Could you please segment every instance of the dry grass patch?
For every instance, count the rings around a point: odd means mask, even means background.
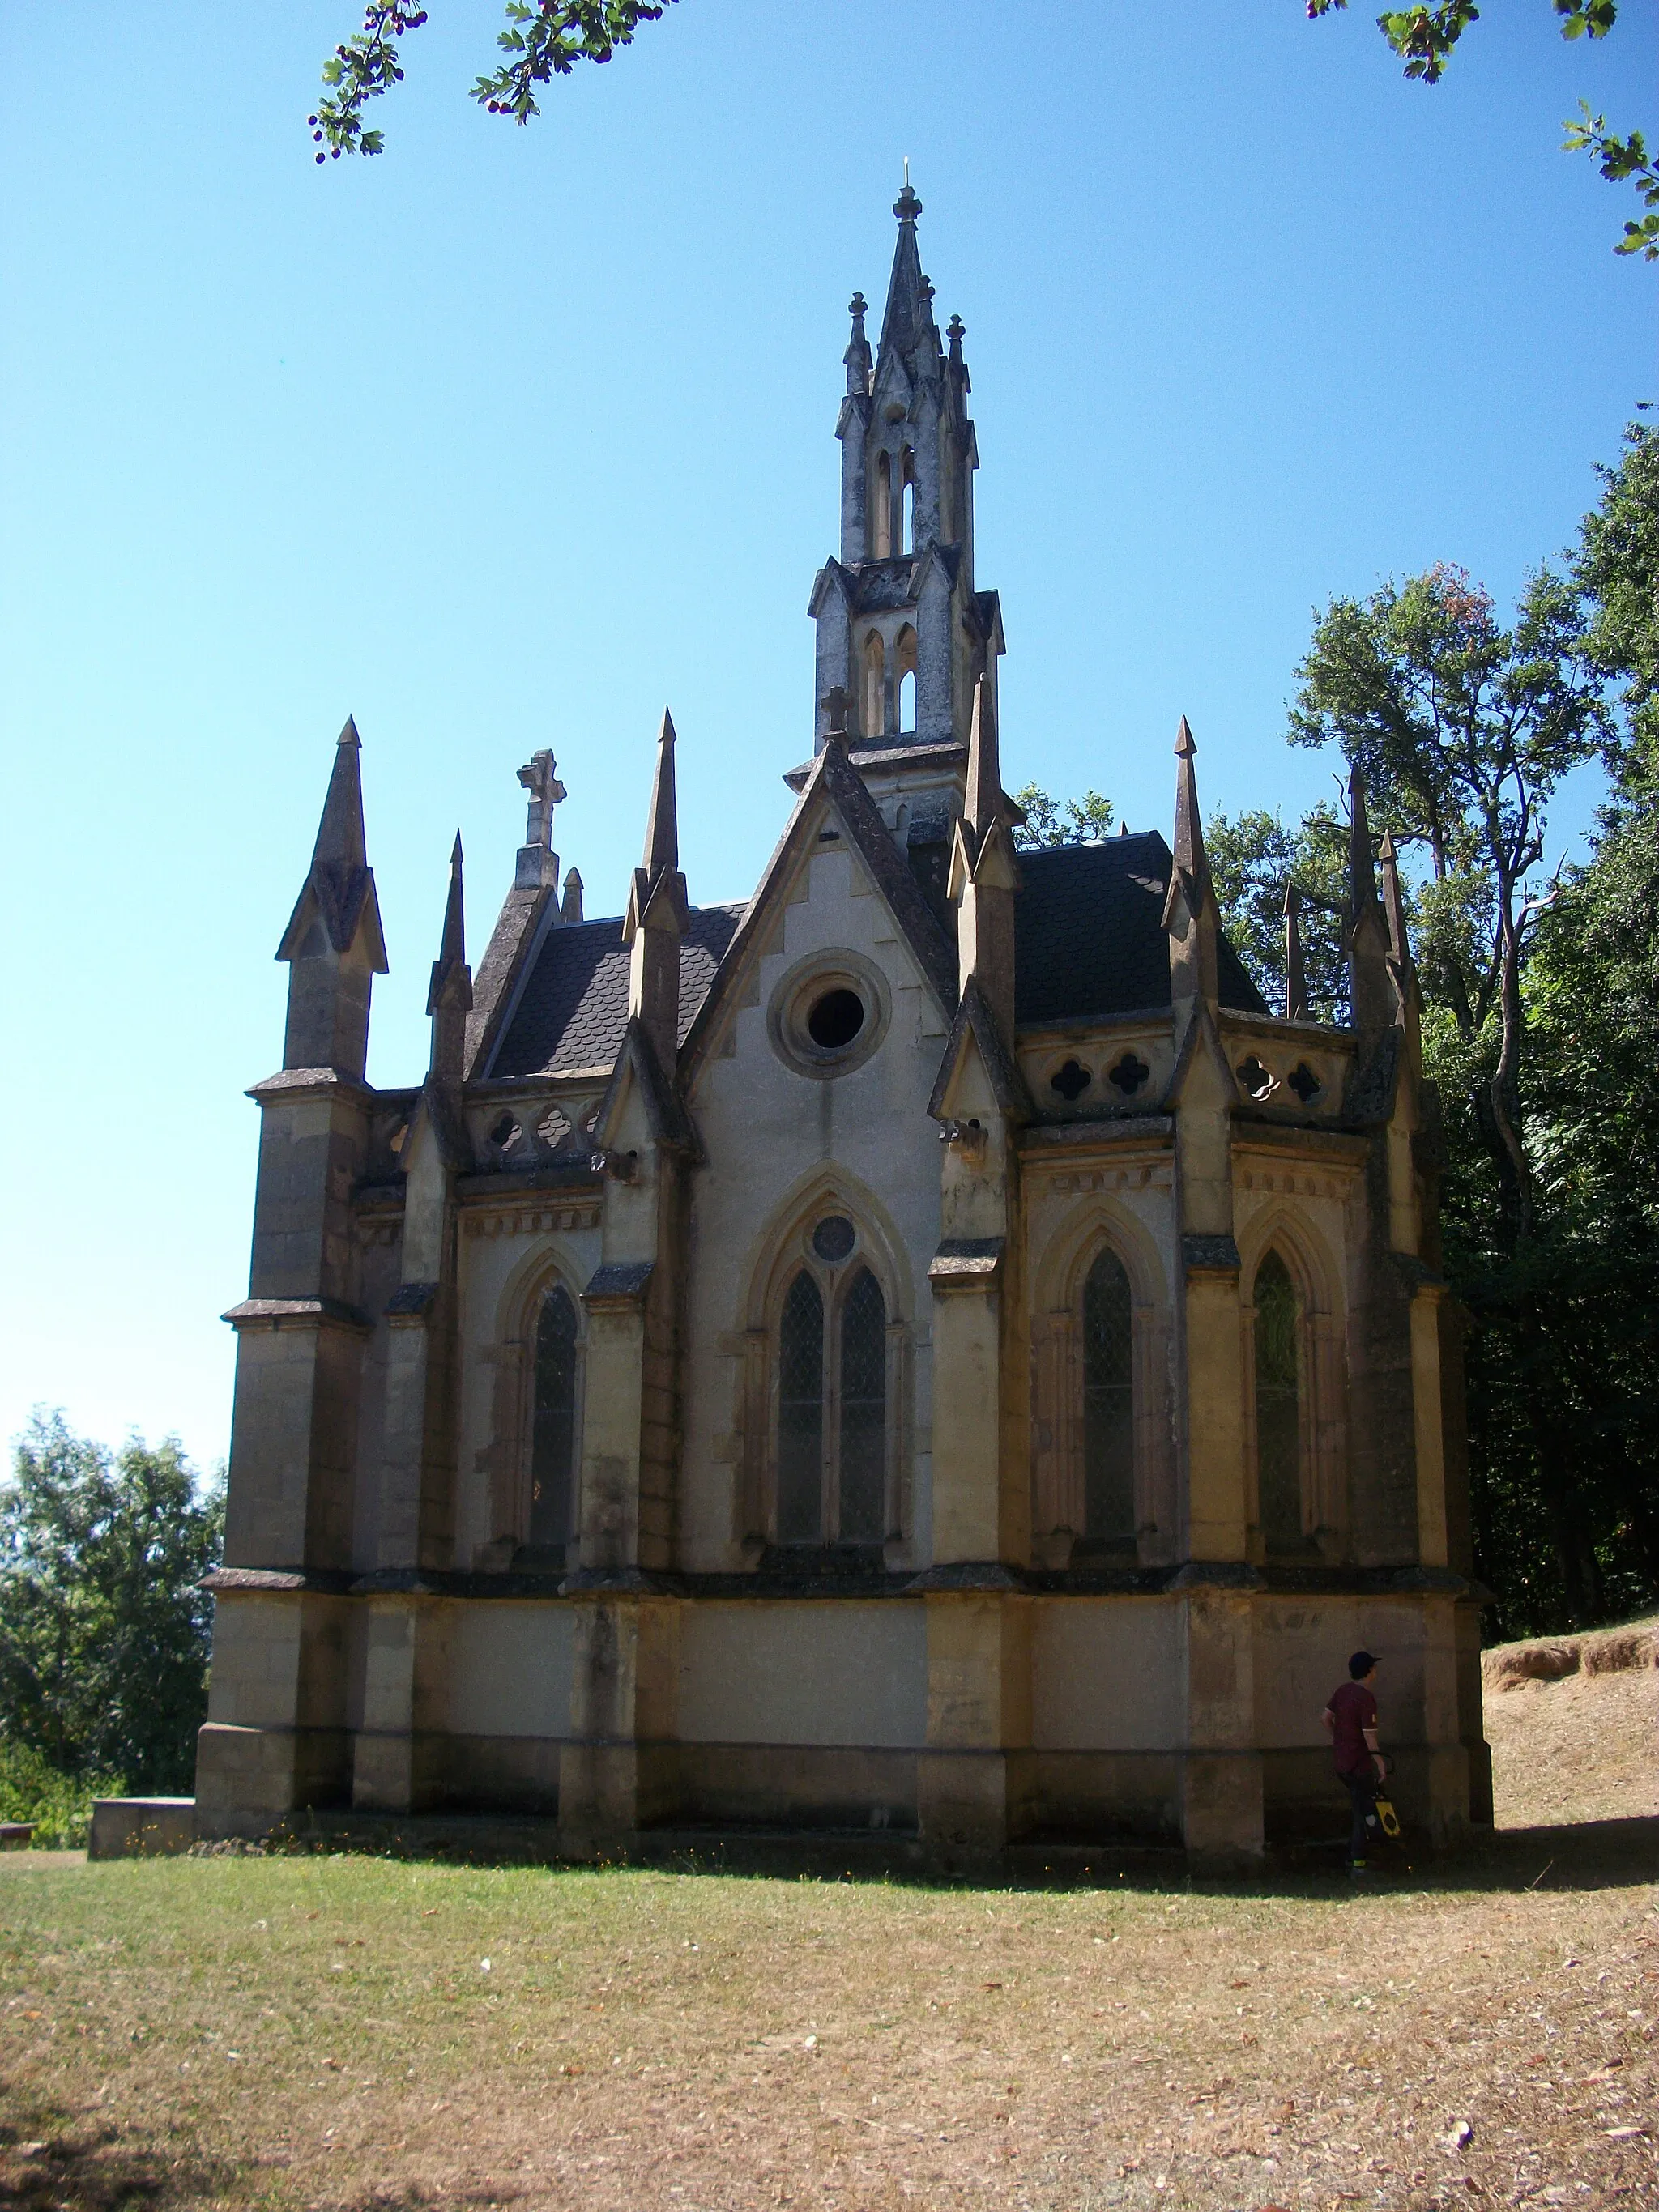
[[[1495,1647],[1482,1655],[1486,1734],[1493,1749],[1496,1815],[1499,1827],[1659,1814],[1659,1620],[1567,1638],[1523,1642]]]
[[[1653,2022],[1659,2014],[1659,1897],[1629,1876],[1582,1891],[1522,1887],[1532,1858],[1511,1887],[1384,1886],[1373,1896],[1316,1883],[1271,1896],[1127,1890],[1047,1894],[612,1873],[459,1870],[357,1859],[213,1860],[85,1867],[0,1862],[0,2057],[8,2124],[0,2184],[33,2212],[66,2205],[538,2206],[681,2212],[757,2207],[1300,2207],[1654,2201]]]

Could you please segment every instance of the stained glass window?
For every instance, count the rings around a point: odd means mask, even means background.
[[[777,1534],[781,1544],[817,1544],[823,1540],[823,1304],[818,1287],[809,1273],[798,1273],[785,1298],[780,1323],[780,1382]]]
[[[536,1331],[531,1500],[527,1537],[532,1548],[563,1547],[569,1538],[573,1499],[577,1322],[574,1304],[563,1285],[556,1285],[542,1301]]]
[[[840,1536],[845,1542],[875,1543],[884,1537],[886,1402],[886,1310],[881,1290],[868,1269],[860,1269],[843,1302],[841,1322]]]
[[[1121,1261],[1109,1249],[1103,1249],[1093,1264],[1085,1285],[1084,1312],[1085,1536],[1108,1541],[1132,1541],[1135,1534],[1131,1292]]]
[[[1269,1252],[1257,1270],[1255,1291],[1255,1401],[1260,1517],[1264,1537],[1269,1548],[1295,1546],[1303,1537],[1298,1351],[1298,1301],[1289,1272],[1278,1253]]]

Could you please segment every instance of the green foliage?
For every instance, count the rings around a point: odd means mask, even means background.
[[[126,1794],[125,1781],[118,1775],[93,1772],[70,1776],[52,1766],[35,1748],[0,1735],[0,1820],[33,1822],[35,1826],[34,1845],[45,1849],[78,1849],[86,1846],[94,1798]]]
[[[1030,782],[1012,796],[1027,817],[1013,832],[1016,847],[1027,850],[1101,842],[1110,833],[1115,817],[1113,804],[1091,787],[1079,799],[1057,801],[1035,782]]]
[[[540,112],[535,92],[557,75],[569,75],[579,60],[605,64],[618,47],[630,44],[640,22],[658,21],[675,0],[507,0],[507,27],[496,41],[507,59],[491,74],[477,78],[471,96],[493,114],[509,115],[521,125]],[[365,105],[404,79],[398,41],[428,21],[427,10],[405,0],[368,0],[362,29],[337,47],[322,67],[327,93],[309,120],[319,163],[349,151],[372,156],[383,151],[383,133],[362,127]]]
[[[1573,576],[1590,610],[1586,648],[1592,665],[1615,692],[1626,736],[1613,763],[1627,791],[1659,788],[1659,430],[1634,423],[1626,429],[1624,453],[1615,468],[1601,470],[1604,496],[1583,525]]]
[[[1340,915],[1346,892],[1346,827],[1328,804],[1314,808],[1296,829],[1286,830],[1279,815],[1249,809],[1233,817],[1218,814],[1206,827],[1205,839],[1224,930],[1272,1008],[1284,1007],[1286,990],[1284,907],[1286,886],[1293,882],[1303,895],[1302,937],[1309,1017],[1324,1022],[1346,1022],[1348,1018],[1348,985]]]
[[[1547,804],[1561,775],[1607,743],[1612,732],[1601,676],[1586,656],[1586,615],[1580,587],[1544,568],[1529,578],[1512,629],[1500,623],[1492,597],[1462,569],[1442,564],[1398,586],[1390,580],[1363,602],[1339,597],[1316,621],[1288,722],[1292,744],[1336,747],[1364,775],[1375,819],[1403,846],[1425,848],[1433,880],[1424,896],[1420,955],[1425,993],[1448,1007],[1467,1043],[1497,1020],[1498,1053],[1490,1079],[1473,1103],[1480,1134],[1497,1174],[1510,1238],[1528,1232],[1533,1204],[1522,1105],[1526,1030],[1521,993],[1528,935],[1539,910],[1534,873],[1544,858]]]
[[[1648,212],[1640,222],[1627,222],[1615,252],[1659,261],[1659,169],[1649,160],[1642,132],[1633,131],[1623,141],[1606,130],[1605,118],[1581,101],[1579,120],[1565,122],[1565,150],[1586,150],[1598,161],[1603,178],[1611,182],[1635,181]],[[1404,62],[1406,76],[1431,85],[1438,82],[1464,31],[1480,17],[1480,9],[1468,0],[1435,0],[1435,3],[1386,10],[1377,18],[1378,28]],[[1565,40],[1601,39],[1614,27],[1619,0],[1550,0]],[[1306,14],[1311,21],[1346,9],[1347,0],[1306,0]]]
[[[193,1770],[195,1732],[204,1717],[211,1610],[199,1582],[221,1555],[223,1509],[220,1491],[202,1498],[175,1439],[152,1449],[133,1438],[117,1455],[70,1433],[62,1416],[37,1413],[16,1449],[12,1482],[0,1495],[0,1708],[5,1734],[68,1776],[121,1771],[137,1790],[187,1791]]]

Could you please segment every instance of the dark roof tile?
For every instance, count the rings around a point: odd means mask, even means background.
[[[489,1073],[495,1078],[612,1066],[626,1027],[629,957],[623,939],[621,917],[550,927],[537,952],[520,997],[492,1060]],[[681,950],[678,1034],[682,1043],[745,908],[738,904],[693,908]]]
[[[1170,1005],[1169,947],[1161,921],[1173,858],[1161,834],[1148,831],[1103,842],[1023,852],[1019,856],[1024,885],[1017,902],[1016,1016],[1018,1025],[1103,1018]],[[1265,1013],[1268,1010],[1232,947],[1224,938],[1218,960],[1220,1003],[1236,1010]]]

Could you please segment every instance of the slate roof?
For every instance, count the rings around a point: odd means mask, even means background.
[[[1018,1024],[1099,1019],[1170,1005],[1168,945],[1161,921],[1173,856],[1161,834],[1148,832],[1092,845],[1024,852],[1018,856],[1024,885],[1017,902],[1016,996]],[[550,927],[488,1071],[497,1078],[612,1066],[626,1026],[629,958],[620,917]],[[682,1045],[747,908],[743,904],[695,908],[682,949],[678,1033]],[[1220,1001],[1229,1008],[1261,1013],[1269,1011],[1225,939],[1219,947]],[[878,842],[899,881],[883,882],[890,898],[908,893],[912,880],[884,832]]]
[[[1170,1005],[1170,955],[1161,920],[1173,860],[1163,836],[1148,831],[1103,842],[1020,853],[1023,888],[1017,900],[1016,1018],[1018,1025],[1107,1018]],[[1268,1011],[1234,950],[1223,938],[1218,956],[1219,1000],[1224,1006],[1261,1014]]]
[[[622,917],[550,927],[535,956],[533,967],[491,1060],[488,1074],[495,1078],[612,1066],[621,1046],[626,1024],[629,956],[622,937]],[[745,908],[738,904],[691,908],[689,932],[681,946],[678,1037],[682,1043]]]

